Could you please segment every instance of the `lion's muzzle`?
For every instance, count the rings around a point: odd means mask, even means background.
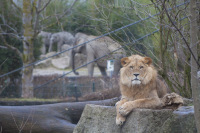
[[[135,78],[136,79],[132,80],[131,84],[132,82],[132,85],[137,85],[141,84],[141,81],[139,79]]]
[[[141,84],[141,82],[138,76],[139,76],[139,73],[134,73],[133,76],[133,80],[131,80],[132,84],[132,85],[136,85]]]

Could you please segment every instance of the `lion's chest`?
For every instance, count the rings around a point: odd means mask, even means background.
[[[149,96],[151,89],[144,87],[146,88],[134,88],[128,89],[122,92],[122,97],[125,97],[132,101],[133,100],[140,99],[149,98]]]

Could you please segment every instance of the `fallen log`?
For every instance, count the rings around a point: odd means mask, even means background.
[[[48,133],[72,133],[76,125],[76,124],[80,118],[84,108],[86,104],[92,104],[99,105],[112,106],[120,99],[118,98],[113,98],[113,99],[97,101],[76,102],[70,103],[61,103],[44,105],[24,106],[0,106],[0,133],[2,127],[2,133],[26,132],[43,133],[41,132]]]
[[[111,99],[98,101],[74,102],[70,103],[61,103],[44,105],[24,106],[0,106],[0,133],[2,128],[2,133],[24,132],[28,132],[41,133],[41,132],[48,133],[72,133],[76,125],[80,118],[84,108],[86,104],[92,104],[99,105],[112,106],[121,98],[115,98]],[[176,109],[184,103],[181,97],[174,93],[170,93],[172,94],[166,94],[161,100],[163,104],[162,108],[166,108],[175,110]]]

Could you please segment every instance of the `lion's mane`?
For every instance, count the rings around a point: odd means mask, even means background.
[[[131,55],[133,56],[123,58],[121,61],[123,68],[121,68],[120,73],[120,87],[121,93],[123,98],[127,98],[131,100],[134,100],[143,98],[147,98],[151,90],[155,89],[157,90],[158,97],[163,97],[166,93],[167,92],[166,88],[164,84],[161,80],[158,79],[156,70],[151,63],[152,63],[152,60],[148,57],[142,57],[138,55]],[[137,77],[133,74],[138,74],[136,82],[134,82],[134,79]]]
[[[116,124],[120,126],[125,122],[126,118],[127,115],[135,108],[149,108],[153,109],[160,108],[168,108],[175,109],[182,105],[183,101],[182,97],[174,93],[168,94],[167,95],[167,90],[164,84],[161,80],[158,79],[156,69],[153,67],[151,58],[147,57],[143,57],[138,55],[131,55],[133,56],[122,58],[121,61],[122,67],[120,71],[120,90],[122,95],[121,100],[116,103],[116,112],[117,110]]]

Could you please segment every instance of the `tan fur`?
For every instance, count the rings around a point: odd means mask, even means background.
[[[183,98],[179,95],[173,92],[173,93],[168,94],[170,93],[165,94],[163,98],[161,100],[162,104],[164,109],[171,109],[175,110],[179,107],[183,105],[184,101],[183,103]]]
[[[163,82],[157,78],[157,72],[153,66],[151,65],[152,61],[151,58],[147,57],[143,57],[138,55],[131,55],[133,56],[122,58],[121,61],[122,67],[120,71],[120,89],[122,96],[121,100],[118,102],[116,104],[117,115],[116,120],[116,124],[120,126],[124,123],[126,116],[135,108],[160,108],[162,104],[162,102],[159,98],[163,97],[166,94],[167,90]]]

